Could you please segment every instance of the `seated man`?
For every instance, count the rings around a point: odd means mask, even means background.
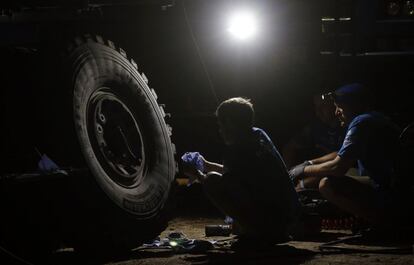
[[[332,152],[337,151],[343,142],[344,128],[341,127],[339,121],[335,116],[335,108],[332,102],[322,99],[320,94],[313,96],[314,112],[315,116],[307,126],[302,129],[299,133],[290,139],[288,143],[284,147],[282,153],[283,158],[287,166],[290,167],[295,165],[301,161],[316,157],[319,157]]]
[[[210,162],[201,157],[204,163],[204,172],[199,171],[185,172],[191,178],[195,178],[202,184],[209,199],[225,214],[233,218],[239,230],[240,239],[244,238],[251,242],[259,242],[251,239],[269,240],[273,243],[285,242],[289,239],[288,235],[290,227],[294,224],[299,214],[300,207],[296,193],[290,179],[283,160],[270,139],[263,130],[253,127],[254,112],[252,103],[248,100],[243,98],[231,98],[221,103],[216,112],[220,132],[226,146],[223,164]]]
[[[331,153],[319,158],[304,162],[290,170],[290,174],[293,179],[303,179],[306,188],[317,188],[326,199],[340,208],[350,213],[363,218],[372,223],[378,225],[390,224],[392,218],[395,218],[395,214],[391,214],[395,209],[395,198],[392,194],[392,181],[394,177],[394,157],[398,149],[399,128],[381,114],[370,110],[370,103],[371,97],[366,88],[359,84],[352,84],[343,86],[327,96],[332,99],[336,108],[335,113],[341,122],[342,126],[347,126],[346,136],[339,151]],[[353,166],[357,161],[360,174],[369,176],[374,185],[367,185],[345,175],[349,168]]]

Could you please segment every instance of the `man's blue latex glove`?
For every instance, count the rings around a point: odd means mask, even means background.
[[[313,164],[309,161],[306,161],[302,163],[296,166],[295,166],[289,170],[289,174],[291,179],[293,182],[294,183],[296,183],[299,178],[303,176],[305,167]]]
[[[199,152],[186,152],[181,158],[184,163],[187,167],[184,167],[184,172],[189,178],[189,182],[188,186],[193,185],[191,184],[200,180],[200,178],[205,178],[204,171],[204,160],[202,156]]]
[[[181,158],[183,162],[187,164],[187,165],[191,165],[195,167],[198,170],[202,172],[204,172],[204,161],[200,153],[198,152],[186,152]]]

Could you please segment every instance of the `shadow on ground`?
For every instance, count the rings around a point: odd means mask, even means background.
[[[209,252],[204,255],[192,256],[184,257],[183,259],[192,263],[205,264],[269,264],[270,261],[275,262],[282,264],[300,264],[313,257],[316,254],[312,251],[303,249],[299,249],[291,246],[283,245],[281,246],[276,246],[270,250],[264,251],[253,251],[237,252],[215,251]]]
[[[61,253],[55,254],[49,262],[51,264],[71,265],[78,264],[92,265],[103,264],[129,264],[133,265],[144,264],[219,264],[269,264],[269,262],[283,264],[301,264],[313,257],[316,253],[310,250],[302,249],[286,245],[282,245],[263,251],[249,251],[237,252],[226,249],[216,249],[201,253],[176,254],[169,250],[147,250],[135,251],[126,256],[116,258],[109,260],[85,258],[78,255],[74,252]]]

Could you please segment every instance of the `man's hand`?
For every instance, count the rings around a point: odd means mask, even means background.
[[[289,175],[293,182],[294,183],[296,183],[297,182],[299,178],[303,177],[304,173],[304,170],[306,166],[312,165],[312,162],[308,161],[306,161],[296,166],[291,168],[289,171]]]
[[[206,174],[205,174],[199,170],[197,170],[196,173],[190,176],[189,177],[189,185],[193,184],[194,182],[203,183],[206,178]]]
[[[197,169],[192,166],[187,166],[189,165],[185,166],[184,165],[183,172],[189,178],[189,182],[188,185],[190,185],[196,182],[202,183],[204,180],[206,176],[204,173]]]

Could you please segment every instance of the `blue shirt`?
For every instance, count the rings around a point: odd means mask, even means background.
[[[256,175],[268,175],[283,176],[288,175],[286,166],[280,154],[267,134],[260,128],[253,127],[251,136],[244,142],[232,145],[226,148],[223,163],[225,172],[236,172],[237,174],[252,173]]]
[[[267,214],[271,215],[272,211],[279,219],[284,219],[288,222],[294,222],[300,211],[300,204],[284,162],[280,154],[267,134],[262,129],[256,128],[252,128],[252,134],[243,143],[227,146],[223,160],[224,170],[224,178],[234,176],[234,181],[238,182],[248,190],[253,200],[262,206],[266,205]]]
[[[346,134],[344,141],[341,148],[338,153],[340,157],[357,160],[359,171],[361,175],[367,175],[375,182],[377,189],[388,189],[390,185],[390,181],[394,174],[394,156],[397,150],[399,131],[398,127],[380,113],[376,112],[368,112],[355,117],[349,125]]]

